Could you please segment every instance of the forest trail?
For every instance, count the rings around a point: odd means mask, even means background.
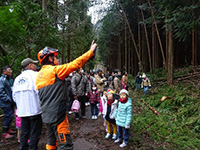
[[[103,120],[102,116],[99,116],[97,120],[93,120],[91,119],[90,110],[90,106],[87,106],[86,109],[87,110],[86,115],[86,119],[75,120],[75,118],[74,114],[68,115],[70,126],[71,135],[74,145],[74,150],[121,150],[123,149],[119,147],[119,144],[115,144],[113,140],[111,138],[107,140],[104,138],[106,133],[105,128],[103,125]],[[0,150],[18,150],[19,148],[19,143],[17,142],[16,135],[14,140],[9,140],[5,141],[5,142],[1,140],[0,146]],[[47,141],[45,126],[40,140],[39,145],[39,150],[45,150],[45,146]],[[130,148],[131,147],[127,148],[130,149]]]

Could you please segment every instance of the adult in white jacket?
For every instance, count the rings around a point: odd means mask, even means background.
[[[17,76],[14,82],[13,91],[13,99],[15,102],[17,106],[17,115],[22,118],[21,128],[20,149],[20,150],[25,149],[29,149],[33,150],[38,149],[38,144],[42,130],[41,107],[40,109],[40,106],[38,93],[36,89],[36,83],[35,85],[37,73],[36,71],[36,67],[35,63],[39,62],[38,61],[34,61],[30,58],[26,58],[21,62],[22,68],[23,70],[19,76]],[[30,139],[30,143],[28,145],[28,139]]]

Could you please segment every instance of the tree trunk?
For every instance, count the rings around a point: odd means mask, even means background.
[[[174,64],[173,66],[174,62],[174,58],[173,45],[173,36],[172,27],[170,24],[169,28],[169,32],[168,37],[169,35],[169,42],[168,40],[169,45],[168,50],[168,74],[167,83],[172,85],[173,83],[173,74],[174,66],[173,68]]]
[[[125,68],[124,68],[127,72],[127,54],[128,56],[127,49],[127,33],[126,22],[125,25],[125,36],[124,34],[125,38],[125,42],[124,40],[125,44]]]
[[[42,10],[45,11],[47,10],[47,0],[42,0]]]
[[[138,20],[138,45],[139,57],[141,57],[141,32],[140,28],[139,19]]]
[[[121,39],[119,34],[119,36],[118,49],[118,58],[117,63],[118,61],[117,66],[120,70],[121,68],[121,45],[120,41]]]
[[[168,52],[169,40],[168,33],[167,22],[164,22],[166,23],[165,32],[165,37],[166,41],[165,46],[166,44],[166,60],[168,60]],[[166,65],[168,66],[168,61],[166,61]],[[164,19],[167,21],[167,17]]]
[[[69,63],[71,60],[71,39],[70,30],[67,30],[67,62]]]
[[[148,3],[150,7],[152,16],[153,18],[154,23],[157,35],[160,47],[162,55],[163,61],[163,65],[165,68],[167,74],[167,69],[166,62],[164,54],[164,52],[161,40],[159,32],[157,25],[157,23],[155,19],[154,13],[151,5],[150,0],[148,0]]]
[[[197,31],[196,33],[194,27],[192,30],[192,66],[196,66],[198,64],[197,61],[198,58],[197,57],[198,53],[197,55],[197,48],[198,50],[197,46],[198,47],[197,43],[198,45],[197,38],[198,40],[198,36]],[[196,30],[198,29],[197,27]]]
[[[128,27],[130,35],[131,35],[132,41],[137,55],[139,63],[139,70],[143,71],[142,65],[138,50],[135,40],[134,36],[131,29],[129,22],[123,8],[119,0],[117,0],[118,3],[122,11],[123,15]]]
[[[149,63],[150,71],[152,74],[152,62],[151,64],[152,60],[151,62],[151,56],[149,42],[147,30],[145,22],[144,24],[144,28],[145,32],[146,42],[148,51]],[[144,20],[144,15],[142,9],[141,11],[142,16],[143,22]]]
[[[128,35],[128,68],[127,72],[130,73],[131,73],[131,67],[132,69],[131,64],[131,48],[130,39]]]
[[[155,69],[155,36],[154,27],[152,24],[152,68]]]
[[[63,45],[62,48],[62,50],[61,61],[63,65],[65,61],[64,59],[64,56],[65,52],[64,51],[65,47],[64,44]],[[62,32],[62,37],[63,43],[64,43],[65,43],[65,34],[64,36],[65,31],[63,27]]]

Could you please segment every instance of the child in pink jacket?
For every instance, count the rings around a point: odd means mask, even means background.
[[[17,136],[18,142],[20,142],[21,126],[21,118],[16,115],[17,111],[17,109],[15,109],[15,114],[16,122]]]
[[[89,94],[90,98],[91,113],[92,119],[97,119],[98,115],[98,106],[97,106],[100,102],[100,94],[95,83],[94,85],[93,83],[92,88]]]

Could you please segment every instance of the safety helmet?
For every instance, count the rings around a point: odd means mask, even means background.
[[[45,47],[44,49],[38,52],[38,59],[41,65],[42,63],[42,62],[48,55],[53,54],[54,54],[55,58],[57,56],[58,50],[59,49],[54,49],[49,47]]]

